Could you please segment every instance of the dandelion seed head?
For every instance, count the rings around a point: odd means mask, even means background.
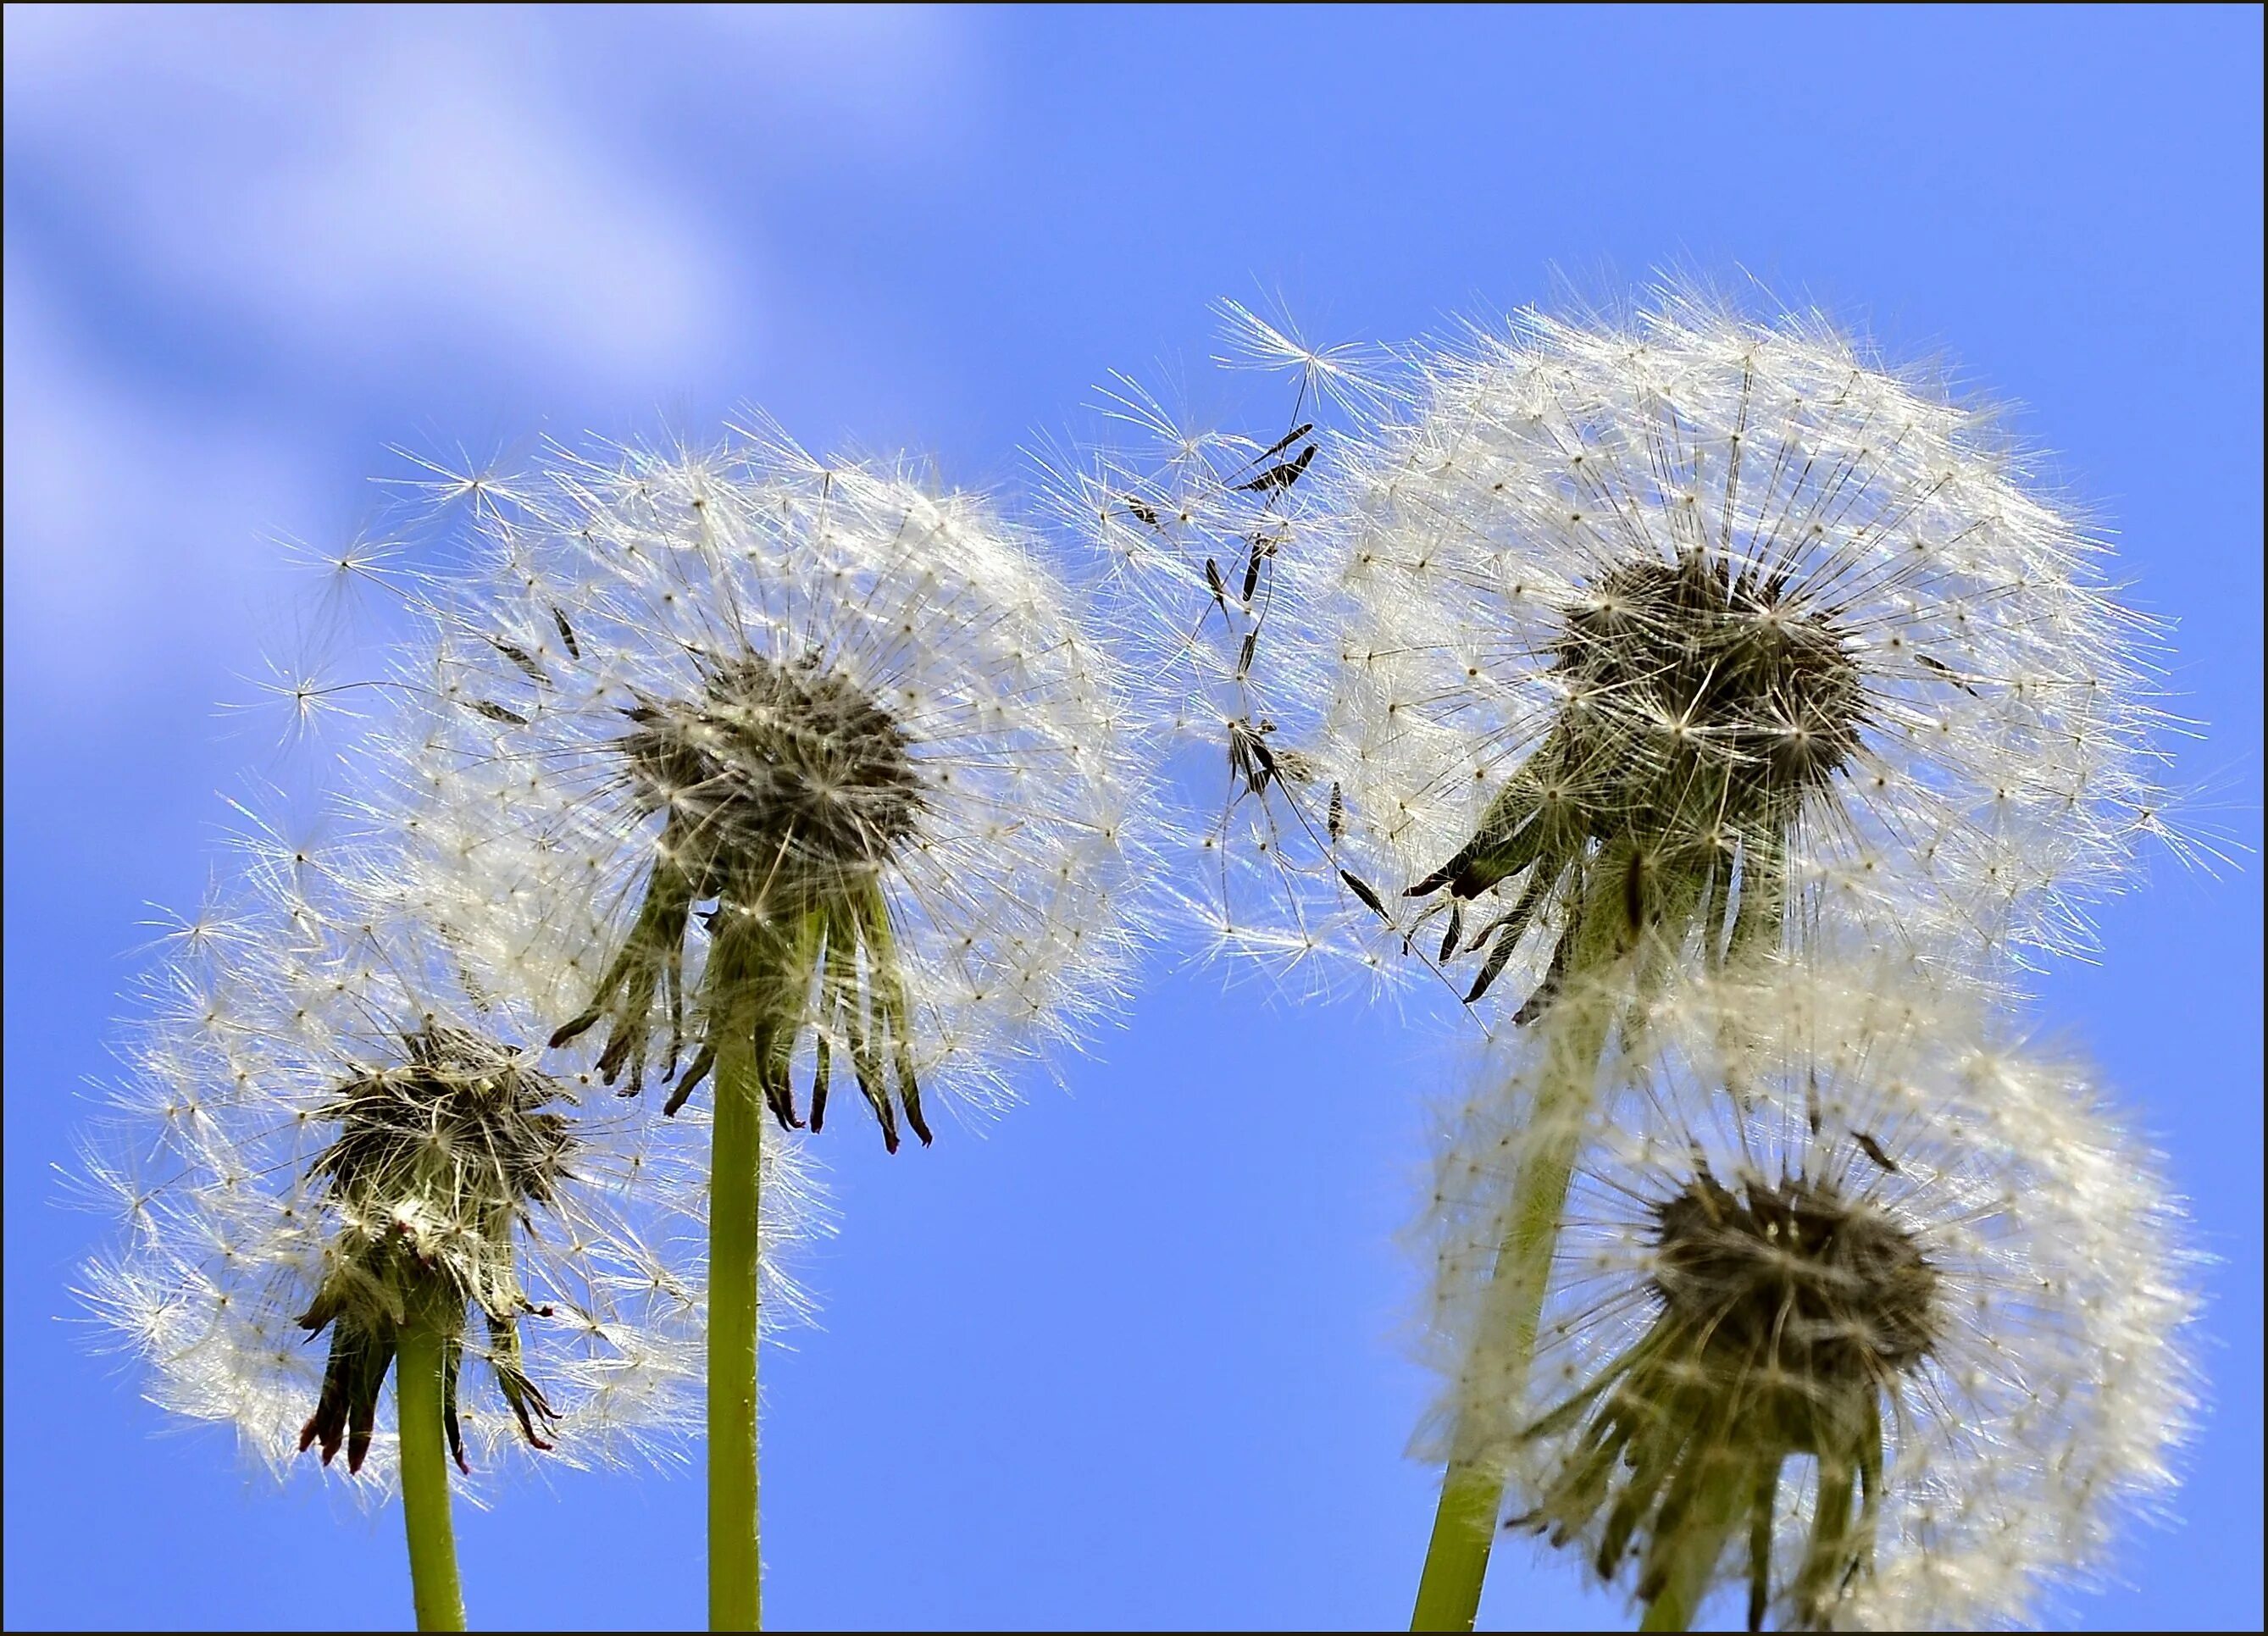
[[[369,1448],[379,1395],[404,1323],[432,1323],[451,1338],[460,1338],[468,1303],[486,1318],[497,1382],[531,1448],[551,1448],[538,1428],[558,1415],[519,1363],[519,1320],[528,1304],[517,1279],[516,1241],[533,1209],[553,1202],[572,1145],[566,1117],[546,1108],[564,1094],[509,1048],[482,1035],[423,1021],[401,1036],[401,1058],[352,1077],[318,1116],[339,1132],[312,1168],[326,1183],[341,1231],[326,1250],[326,1276],[299,1327],[334,1334],[322,1396],[299,1433],[302,1450],[319,1441],[327,1464],[346,1443],[350,1472],[359,1469]],[[458,1375],[452,1355],[446,1375],[445,1429],[461,1464],[462,1433],[453,1409]]]
[[[1911,967],[1771,966],[1692,980],[1624,1019],[1604,1058],[1596,1104],[1576,1127],[1537,1095],[1550,1053],[1497,1045],[1484,1087],[1460,1114],[1435,1173],[1425,1239],[1434,1271],[1427,1345],[1449,1386],[1417,1451],[1487,1460],[1508,1470],[1511,1524],[1580,1555],[1594,1574],[1650,1599],[1690,1552],[1704,1553],[1707,1584],[1743,1600],[1751,1626],[1964,1628],[2026,1622],[2053,1591],[2100,1575],[2123,1520],[2164,1492],[2195,1402],[2183,1329],[2194,1308],[2176,1206],[2153,1161],[2118,1130],[2082,1068],[1996,1035],[1973,997],[1928,983]],[[1497,1267],[1521,1175],[1575,1137],[1573,1175],[1528,1367],[1503,1315]]]
[[[531,998],[556,1048],[593,1039],[598,1081],[637,1096],[651,1077],[671,1087],[663,1111],[680,1114],[717,1070],[719,1049],[752,1050],[763,1093],[782,1125],[823,1124],[831,1090],[855,1085],[894,1149],[902,1125],[929,1141],[928,1094],[978,1110],[1005,1101],[1008,1065],[1075,1037],[1114,1000],[1134,937],[1143,821],[1122,679],[1029,538],[972,495],[945,491],[905,465],[822,461],[761,428],[721,448],[556,450],[505,494],[461,510],[473,581],[434,617],[434,637],[401,690],[423,701],[395,729],[390,785],[370,805],[394,815],[409,879],[370,883],[446,928],[476,979]]]
[[[451,1440],[478,1481],[533,1458],[584,1467],[677,1457],[701,1422],[705,1131],[614,1116],[613,1101],[579,1107],[582,1075],[538,1067],[534,1016],[496,992],[469,989],[458,954],[418,921],[373,917],[363,881],[381,866],[367,833],[303,840],[281,855],[269,831],[254,830],[246,844],[247,869],[190,923],[227,927],[227,934],[171,939],[150,978],[106,1116],[88,1135],[71,1190],[106,1220],[107,1244],[85,1268],[78,1292],[97,1334],[135,1362],[149,1399],[172,1414],[232,1428],[243,1452],[281,1481],[319,1471],[373,1501],[390,1491],[396,1470],[388,1374],[394,1330],[417,1314],[456,1338]],[[763,1315],[768,1330],[808,1310],[782,1261],[826,1221],[806,1160],[784,1149],[765,1153]]]
[[[884,706],[809,660],[784,665],[751,657],[706,678],[700,699],[636,704],[624,712],[637,726],[619,744],[649,810],[677,819],[685,836],[678,862],[697,876],[700,897],[719,896],[727,870],[765,870],[786,850],[794,866],[829,875],[850,870],[880,868],[916,830],[923,802],[921,775],[909,755],[909,737]]]
[[[1349,866],[1423,903],[1390,917],[1396,932],[1477,896],[1496,905],[1441,962],[1479,956],[1513,994],[1533,996],[1572,936],[1597,934],[1602,914],[1624,947],[1651,938],[1716,957],[1819,936],[1823,888],[1865,878],[1868,935],[1987,970],[2087,945],[2085,903],[2121,881],[2155,780],[2149,628],[2107,594],[2099,539],[2029,487],[2021,450],[1926,377],[1889,370],[1815,315],[1755,321],[1715,298],[1670,286],[1627,320],[1521,314],[1508,330],[1414,354],[1411,405],[1319,468],[1307,598],[1336,615],[1339,659],[1318,759],[1344,782]]]

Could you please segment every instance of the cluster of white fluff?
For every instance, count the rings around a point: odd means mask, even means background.
[[[1618,601],[1623,574],[1684,566],[1745,598],[1751,621],[1810,621],[1856,674],[1856,742],[1825,758],[1778,836],[1759,836],[1710,803],[1680,820],[1716,855],[1721,881],[1756,876],[1760,854],[1786,885],[1771,907],[1789,940],[1835,927],[1973,969],[2088,943],[2083,903],[2116,882],[2139,833],[2161,828],[2146,696],[2148,629],[2105,592],[2099,541],[2027,480],[2027,458],[1983,410],[1953,401],[1933,378],[1890,370],[1815,315],[1757,321],[1720,299],[1672,287],[1623,321],[1521,314],[1506,330],[1412,355],[1411,407],[1322,470],[1334,546],[1300,564],[1336,671],[1321,764],[1345,792],[1349,862],[1388,901],[1457,854],[1514,778],[1551,775],[1537,750],[1572,733],[1608,746],[1562,780],[1576,805],[1612,806],[1651,770],[1711,762],[1734,771],[1803,745],[1817,707],[1773,693],[1688,710],[1687,692],[1628,672],[1604,684],[1571,661],[1571,627],[1649,615]],[[1534,991],[1572,903],[1544,903],[1498,991],[1518,999]],[[1685,633],[1664,626],[1646,634],[1671,649]]]
[[[1810,1270],[1834,1323],[1787,1297],[1771,1309],[1786,1347],[1807,1358],[1835,1346],[1869,1360],[1884,1459],[1862,1566],[1800,1610],[1789,1593],[1813,1530],[1822,1462],[1788,1451],[1772,1509],[1769,1606],[1784,1623],[1963,1629],[2022,1620],[2048,1587],[2088,1577],[2121,1514],[2169,1486],[2169,1455],[2188,1428],[2194,1396],[2178,1334],[2192,1308],[2176,1240],[2179,1212],[2154,1161],[2107,1119],[2084,1070],[2002,1038],[1974,999],[1930,991],[1904,969],[1784,967],[1696,981],[1660,1001],[1644,1028],[1602,1063],[1596,1103],[1580,1115],[1577,1160],[1531,1364],[1511,1351],[1491,1302],[1517,1178],[1531,1155],[1556,1146],[1541,1055],[1498,1050],[1440,1159],[1426,1240],[1435,1270],[1427,1338],[1447,1389],[1418,1451],[1433,1458],[1481,1445],[1511,1473],[1508,1514],[1550,1530],[1550,1499],[1585,1454],[1591,1413],[1554,1413],[1572,1402],[1594,1411],[1627,1376],[1614,1373],[1675,1304],[1668,1292],[1696,1275],[1664,1226],[1663,1207],[1702,1175],[1732,1191],[1801,1180],[1889,1225],[1918,1252],[1927,1296],[1875,1296],[1850,1253]],[[1731,1411],[1730,1426],[1697,1427],[1678,1463],[1689,1469],[1768,1445],[1773,1394],[1828,1403],[1832,1382],[1786,1377],[1786,1362],[1683,1358],[1662,1377]],[[1645,1522],[1602,1551],[1612,1499],[1552,1534],[1618,1582],[1631,1582]],[[1726,1541],[1710,1581],[1740,1588],[1752,1572],[1747,1528]],[[1764,1277],[1796,1264],[1793,1249],[1756,1245]]]
[[[912,1021],[902,1043],[922,1085],[981,1109],[1005,1099],[1013,1060],[1076,1035],[1115,1000],[1134,938],[1140,784],[1112,659],[1086,634],[1023,533],[968,493],[934,491],[902,468],[817,461],[775,436],[755,436],[720,449],[622,449],[561,457],[513,484],[509,499],[464,509],[470,571],[434,598],[435,638],[401,679],[406,708],[372,812],[400,834],[372,888],[445,935],[479,986],[522,999],[553,1032],[584,1013],[639,919],[655,872],[683,862],[670,816],[698,807],[700,789],[656,792],[624,755],[639,711],[686,709],[730,666],[807,667],[887,713],[919,788],[910,833],[876,842],[895,966]],[[709,937],[686,927],[681,967],[645,1021],[665,1035],[697,1003]],[[845,803],[850,826],[865,824],[856,790],[816,792]],[[850,1043],[834,1028],[836,1061],[850,1061]],[[804,1037],[798,1077],[807,1077],[814,1039]]]
[[[182,922],[152,980],[107,1116],[89,1135],[81,1190],[114,1221],[110,1245],[86,1268],[84,1294],[116,1345],[146,1367],[148,1396],[173,1413],[233,1427],[244,1451],[282,1478],[318,1468],[304,1434],[324,1380],[328,1338],[302,1326],[328,1280],[377,1240],[397,1236],[447,1289],[524,1298],[510,1367],[522,1373],[551,1411],[541,1458],[580,1466],[677,1458],[700,1420],[704,1292],[705,1131],[622,1115],[573,1063],[543,1058],[541,1019],[520,1004],[468,987],[455,956],[416,921],[369,915],[341,882],[368,857],[297,844],[255,861],[231,901]],[[403,1074],[421,1034],[476,1037],[515,1073],[547,1073],[568,1139],[540,1198],[524,1200],[503,1237],[478,1187],[409,1189],[396,1201],[348,1198],[324,1171],[346,1087]],[[806,1305],[780,1261],[824,1221],[821,1197],[796,1149],[765,1153],[765,1312],[773,1323],[792,1319]],[[468,1300],[459,1405],[468,1463],[485,1475],[529,1450],[495,1381],[498,1358],[476,1300]],[[364,1499],[389,1492],[397,1470],[388,1392],[367,1462],[329,1466]],[[435,1123],[435,1163],[461,1174],[494,1167],[498,1155],[464,1148],[469,1136]]]

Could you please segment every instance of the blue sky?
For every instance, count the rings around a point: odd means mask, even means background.
[[[2171,683],[2206,731],[2183,760],[2213,828],[2257,848],[2261,745],[2262,46],[2258,11],[89,11],[11,7],[5,62],[5,1390],[7,1624],[383,1627],[407,1616],[398,1521],[265,1487],[212,1431],[174,1432],[69,1324],[68,1281],[94,1224],[54,1201],[151,903],[194,901],[235,793],[264,770],[269,741],[215,707],[243,696],[298,593],[277,541],[335,543],[371,519],[386,444],[483,449],[536,434],[703,427],[755,401],[809,443],[930,451],[953,482],[1012,491],[1108,370],[1203,369],[1215,297],[1278,295],[1322,337],[1395,339],[1578,287],[1613,291],[1668,262],[1757,276],[1868,326],[1895,357],[1944,351],[1994,393],[2115,534],[2133,601],[2180,623]],[[811,1268],[824,1317],[767,1367],[767,1609],[779,1626],[1388,1626],[1405,1620],[1434,1479],[1400,1455],[1429,1382],[1404,1352],[1413,1275],[1393,1240],[1413,1210],[1439,1053],[1373,1013],[1297,1009],[1163,965],[1098,1060],[993,1130],[888,1162],[854,1140],[830,1152],[844,1226]],[[2101,917],[2106,952],[2043,983],[2045,1025],[2098,1054],[2192,1200],[2212,1300],[2201,1345],[2215,1389],[2174,1525],[2132,1536],[2109,1591],[2068,1608],[2087,1626],[2247,1627],[2261,1620],[2261,869],[2210,881],[2167,868]],[[668,1627],[702,1610],[697,1479],[563,1476],[460,1522],[473,1618],[488,1625]],[[1515,1546],[1491,1579],[1485,1625],[1616,1625],[1621,1610]]]

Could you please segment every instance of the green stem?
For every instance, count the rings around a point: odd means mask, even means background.
[[[1454,1632],[1473,1630],[1492,1544],[1504,1485],[1502,1474],[1491,1464],[1452,1461],[1446,1471],[1410,1625],[1412,1632]]]
[[[1507,1336],[1500,1389],[1516,1402],[1530,1362],[1566,1198],[1614,1007],[1605,995],[1580,979],[1601,964],[1579,954],[1568,986],[1546,1021],[1548,1064],[1530,1118],[1550,1137],[1522,1165],[1491,1282],[1484,1333]],[[1410,1625],[1412,1631],[1456,1632],[1474,1629],[1506,1482],[1499,1452],[1487,1427],[1492,1417],[1468,1404],[1459,1415]]]
[[[714,1082],[716,1109],[712,1142],[708,1389],[710,1627],[722,1632],[761,1629],[761,1566],[758,1516],[757,1384],[760,1159],[763,1108],[758,1062],[749,1043],[736,1028],[718,1045]]]
[[[438,1327],[414,1312],[399,1330],[396,1367],[397,1414],[403,1508],[417,1628],[422,1631],[464,1631],[466,1625],[454,1542],[445,1450],[444,1423],[447,1338]]]
[[[1498,1455],[1476,1436],[1472,1415],[1461,1415],[1412,1618],[1412,1631],[1472,1631],[1493,1543],[1505,1481]],[[1523,1168],[1515,1195],[1518,1202],[1498,1254],[1491,1291],[1491,1332],[1509,1332],[1505,1389],[1516,1391],[1533,1354],[1535,1330],[1580,1134],[1580,1123],[1569,1118],[1565,1131]]]
[[[1741,1510],[1739,1491],[1730,1483],[1719,1481],[1699,1500],[1704,1513],[1682,1529],[1660,1588],[1646,1603],[1638,1628],[1643,1632],[1683,1632],[1689,1630],[1712,1582],[1728,1540],[1738,1525]]]
[[[1702,1597],[1707,1592],[1730,1525],[1688,1545],[1661,1591],[1646,1605],[1638,1628],[1642,1632],[1684,1632],[1690,1630]]]

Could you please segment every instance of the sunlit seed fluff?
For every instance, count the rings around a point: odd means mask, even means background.
[[[1054,527],[1101,567],[1110,630],[1131,660],[1137,707],[1152,724],[1184,795],[1161,873],[1169,914],[1204,939],[1206,953],[1244,956],[1300,988],[1329,987],[1349,957],[1373,980],[1391,969],[1345,930],[1345,895],[1329,868],[1344,806],[1316,755],[1330,653],[1308,601],[1314,579],[1289,567],[1318,549],[1312,522],[1320,474],[1355,413],[1383,402],[1382,360],[1364,348],[1310,346],[1292,327],[1230,300],[1219,304],[1227,350],[1219,365],[1275,377],[1227,420],[1198,422],[1129,377],[1116,376],[1101,393],[1104,431],[1075,454],[1050,461],[1044,502]]]
[[[1465,967],[1475,998],[1501,980],[1532,1018],[1587,939],[1604,952],[1652,940],[1709,954],[1775,947],[1827,918],[1984,965],[2085,943],[2084,903],[2117,882],[2132,844],[2155,823],[2144,625],[2110,599],[2098,570],[2102,544],[2029,480],[2023,452],[1929,378],[1889,368],[1816,316],[1756,321],[1715,298],[1673,287],[1626,320],[1521,313],[1508,330],[1423,355],[1415,409],[1322,475],[1341,536],[1322,593],[1344,611],[1327,759],[1345,782],[1352,849],[1381,896],[1420,899],[1395,912]]]
[[[2180,1333],[2191,1308],[2176,1206],[2152,1161],[2105,1117],[2083,1072],[1994,1039],[1972,1000],[1922,989],[1909,970],[1863,968],[1704,979],[1659,1006],[1643,1038],[1602,1067],[1599,1103],[1586,1120],[1530,1371],[1491,1320],[1496,1263],[1521,1166],[1559,1139],[1533,1118],[1540,1054],[1500,1052],[1441,1155],[1428,1230],[1433,1279],[1430,1340],[1450,1382],[1435,1416],[1510,1470],[1507,1526],[1534,1532],[1641,1599],[1694,1607],[1719,1590],[1756,1626],[1970,1627],[2027,1621],[2053,1585],[2084,1582],[2103,1567],[2119,1514],[2161,1492],[2194,1402]]]
[[[395,788],[372,803],[404,827],[410,897],[486,983],[538,1006],[554,1046],[593,1038],[602,1080],[636,1095],[651,1072],[673,1084],[665,1111],[677,1112],[714,1070],[720,1044],[746,1047],[779,1123],[823,1124],[831,1091],[856,1086],[895,1150],[902,1122],[926,1144],[932,1092],[986,1106],[1005,1094],[1009,1060],[1076,1035],[1114,994],[1130,944],[1136,772],[1112,662],[1086,633],[1027,535],[969,494],[936,492],[903,468],[821,461],[765,435],[713,450],[563,452],[502,500],[464,514],[473,578],[439,612],[438,638],[406,690],[426,704],[401,721]]]
[[[114,1240],[86,1269],[81,1293],[110,1340],[140,1362],[151,1400],[179,1415],[233,1427],[242,1446],[280,1477],[321,1463],[370,1497],[389,1490],[396,1466],[389,1374],[400,1326],[422,1320],[453,1336],[446,1432],[460,1467],[486,1473],[534,1449],[572,1466],[680,1458],[700,1418],[703,1291],[699,1132],[627,1117],[611,1098],[578,1108],[588,1079],[563,1059],[542,1065],[530,1014],[466,990],[456,957],[414,922],[372,919],[340,889],[339,871],[372,872],[379,860],[298,844],[271,849],[239,892],[181,923],[133,1033],[114,1109],[86,1140],[77,1190],[114,1217]],[[815,1226],[818,1200],[794,1153],[766,1154],[767,1317],[792,1320],[804,1301],[777,1264]]]

